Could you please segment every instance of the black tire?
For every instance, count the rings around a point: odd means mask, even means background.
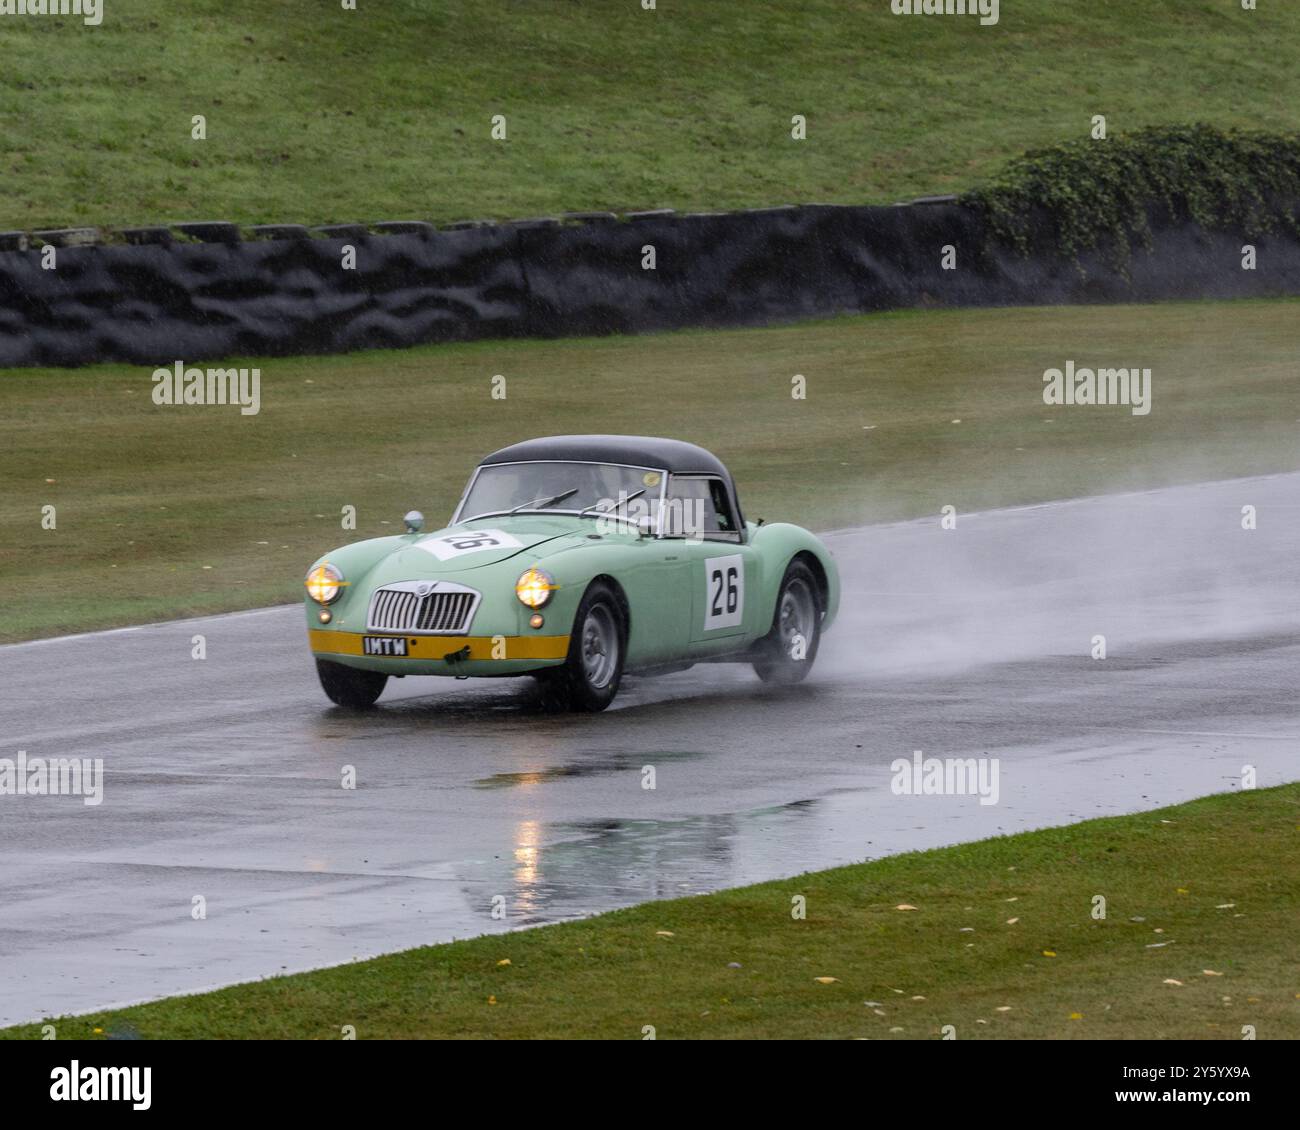
[[[348,667],[338,663],[317,659],[316,666],[321,685],[328,698],[337,705],[352,709],[365,709],[373,706],[385,687],[388,678],[387,674]]]
[[[607,708],[617,695],[625,662],[627,638],[627,621],[622,604],[612,586],[598,580],[588,587],[575,615],[567,658],[563,666],[539,672],[538,677],[546,694],[560,705],[574,711],[599,712]]]
[[[753,666],[760,679],[773,684],[791,685],[802,681],[812,668],[819,648],[823,610],[820,588],[810,567],[796,558],[787,568],[778,592],[771,631],[757,646]],[[796,637],[803,637],[802,648],[796,648]]]

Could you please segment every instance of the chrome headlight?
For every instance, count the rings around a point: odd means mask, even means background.
[[[534,567],[527,570],[516,581],[515,590],[517,598],[526,606],[533,609],[540,609],[548,603],[554,590],[558,588],[553,577],[543,570]]]
[[[341,570],[326,561],[312,568],[306,578],[305,583],[309,597],[321,605],[329,604],[338,599],[345,584]]]

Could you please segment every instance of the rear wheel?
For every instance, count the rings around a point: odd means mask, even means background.
[[[626,650],[627,622],[622,606],[612,586],[599,580],[588,587],[575,617],[565,665],[539,673],[539,679],[550,694],[571,710],[597,712],[604,710],[615,698],[621,681]]]
[[[772,628],[769,633],[758,645],[753,667],[761,680],[778,684],[793,684],[802,681],[813,666],[819,645],[822,614],[819,588],[811,569],[801,561],[795,560],[788,566],[778,593]]]
[[[387,674],[352,668],[334,662],[317,659],[316,666],[321,685],[328,698],[335,704],[353,709],[364,709],[372,706],[381,694],[388,679]]]

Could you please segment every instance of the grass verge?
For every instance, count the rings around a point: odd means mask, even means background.
[[[734,471],[748,516],[826,528],[971,509],[1300,468],[1300,404],[1295,375],[1297,301],[898,312],[755,330],[693,331],[632,338],[491,342],[323,357],[261,360],[263,408],[253,417],[227,406],[163,407],[152,404],[149,368],[119,365],[11,372],[2,382],[6,409],[0,423],[0,584],[17,594],[0,625],[0,642],[297,600],[307,563],[342,542],[399,531],[402,513],[418,506],[435,526],[449,515],[474,463],[490,450],[529,436],[591,430],[676,436],[713,448]],[[1042,401],[1042,373],[1066,362],[1153,368],[1153,410],[1138,418],[1122,407],[1048,407]],[[356,532],[340,528],[345,505],[357,508]],[[791,398],[793,374],[807,379],[807,398]],[[493,375],[506,376],[506,400],[491,397]],[[42,527],[43,506],[55,506],[55,529]]]
[[[1293,940],[1300,892],[1300,784],[1280,788],[1205,798],[1176,807],[912,854],[694,898],[647,904],[577,922],[423,948],[364,962],[56,1022],[58,1038],[339,1038],[346,1024],[361,1038],[643,1038],[647,1024],[659,1038],[939,1038],[950,1024],[959,1038],[1241,1039],[1246,1025],[1261,1039],[1300,1039],[1300,969]],[[38,1024],[0,1031],[2,1038],[40,1039]],[[806,899],[806,919],[791,916],[794,895]],[[1105,899],[1105,918],[1095,918],[1098,895]]]
[[[799,4],[688,3],[664,0],[649,12],[634,0],[389,0],[355,5],[266,3],[260,0],[109,0],[98,28],[74,18],[17,17],[0,20],[0,167],[14,190],[0,200],[0,228],[222,219],[245,223],[515,217],[591,208],[708,210],[807,202],[869,203],[967,189],[1025,150],[1090,136],[1093,115],[1105,114],[1111,132],[1196,119],[1221,127],[1292,128],[1300,98],[1300,4],[1266,3],[1244,12],[1237,0],[1016,0],[990,28],[971,17],[894,16],[887,0],[803,0]],[[795,114],[807,118],[807,140],[791,139]],[[506,140],[491,138],[493,115],[506,118]],[[194,115],[206,118],[206,140],[192,139]]]

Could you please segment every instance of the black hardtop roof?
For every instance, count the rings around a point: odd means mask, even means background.
[[[505,447],[483,458],[481,465],[535,461],[604,462],[666,470],[670,472],[719,475],[730,484],[731,476],[718,458],[704,448],[679,440],[653,437],[616,435],[566,435],[536,438]]]

